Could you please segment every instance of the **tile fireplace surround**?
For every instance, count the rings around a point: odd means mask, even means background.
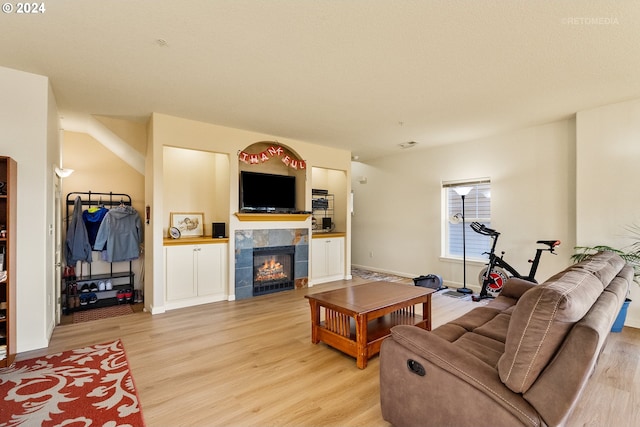
[[[294,260],[295,264],[294,280],[296,289],[308,287],[309,255],[309,230],[304,228],[296,229],[271,229],[237,230],[235,234],[235,298],[239,300],[253,297],[253,256],[254,248],[289,246],[295,246]]]

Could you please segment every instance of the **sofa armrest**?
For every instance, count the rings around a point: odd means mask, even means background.
[[[437,335],[414,326],[397,326],[392,329],[392,335],[382,343],[380,358],[380,386],[382,414],[385,419],[395,425],[405,425],[440,426],[444,425],[539,426],[541,421],[535,410],[518,394],[512,392],[500,380],[496,369]],[[410,360],[421,365],[425,372],[422,376],[413,372],[408,366]]]
[[[505,283],[502,290],[501,289],[500,295],[518,300],[524,293],[536,285],[536,283],[513,277],[515,278],[509,278]]]

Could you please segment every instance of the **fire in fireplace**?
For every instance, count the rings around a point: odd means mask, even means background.
[[[290,289],[294,289],[294,262],[295,246],[282,246],[278,247],[268,247],[254,248],[253,257],[253,295],[256,296]]]

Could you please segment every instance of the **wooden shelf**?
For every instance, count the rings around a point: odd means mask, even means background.
[[[228,243],[229,238],[223,238],[201,237],[182,237],[178,239],[164,238],[163,241],[163,245],[166,246],[188,245],[199,244],[213,244]]]
[[[346,237],[346,233],[344,232],[327,232],[313,231],[312,234],[312,238],[314,239],[319,238],[317,239],[325,238]]]
[[[299,214],[258,213],[244,213],[238,212],[234,215],[241,221],[304,221],[310,217],[311,215],[307,213]]]
[[[367,342],[371,342],[386,338],[389,334],[390,329],[394,326],[399,325],[409,325],[413,326],[418,325],[422,325],[427,320],[420,314],[415,314],[399,313],[397,312],[392,314],[388,314],[382,317],[371,320],[367,322]],[[356,340],[356,328],[355,319],[349,317],[349,338],[354,341]],[[323,328],[331,331],[331,327],[326,321],[322,321],[320,325]]]

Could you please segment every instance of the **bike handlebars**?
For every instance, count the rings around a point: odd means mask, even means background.
[[[500,235],[500,233],[493,229],[487,227],[483,224],[476,222],[472,222],[470,226],[477,233],[489,236],[496,237]]]

